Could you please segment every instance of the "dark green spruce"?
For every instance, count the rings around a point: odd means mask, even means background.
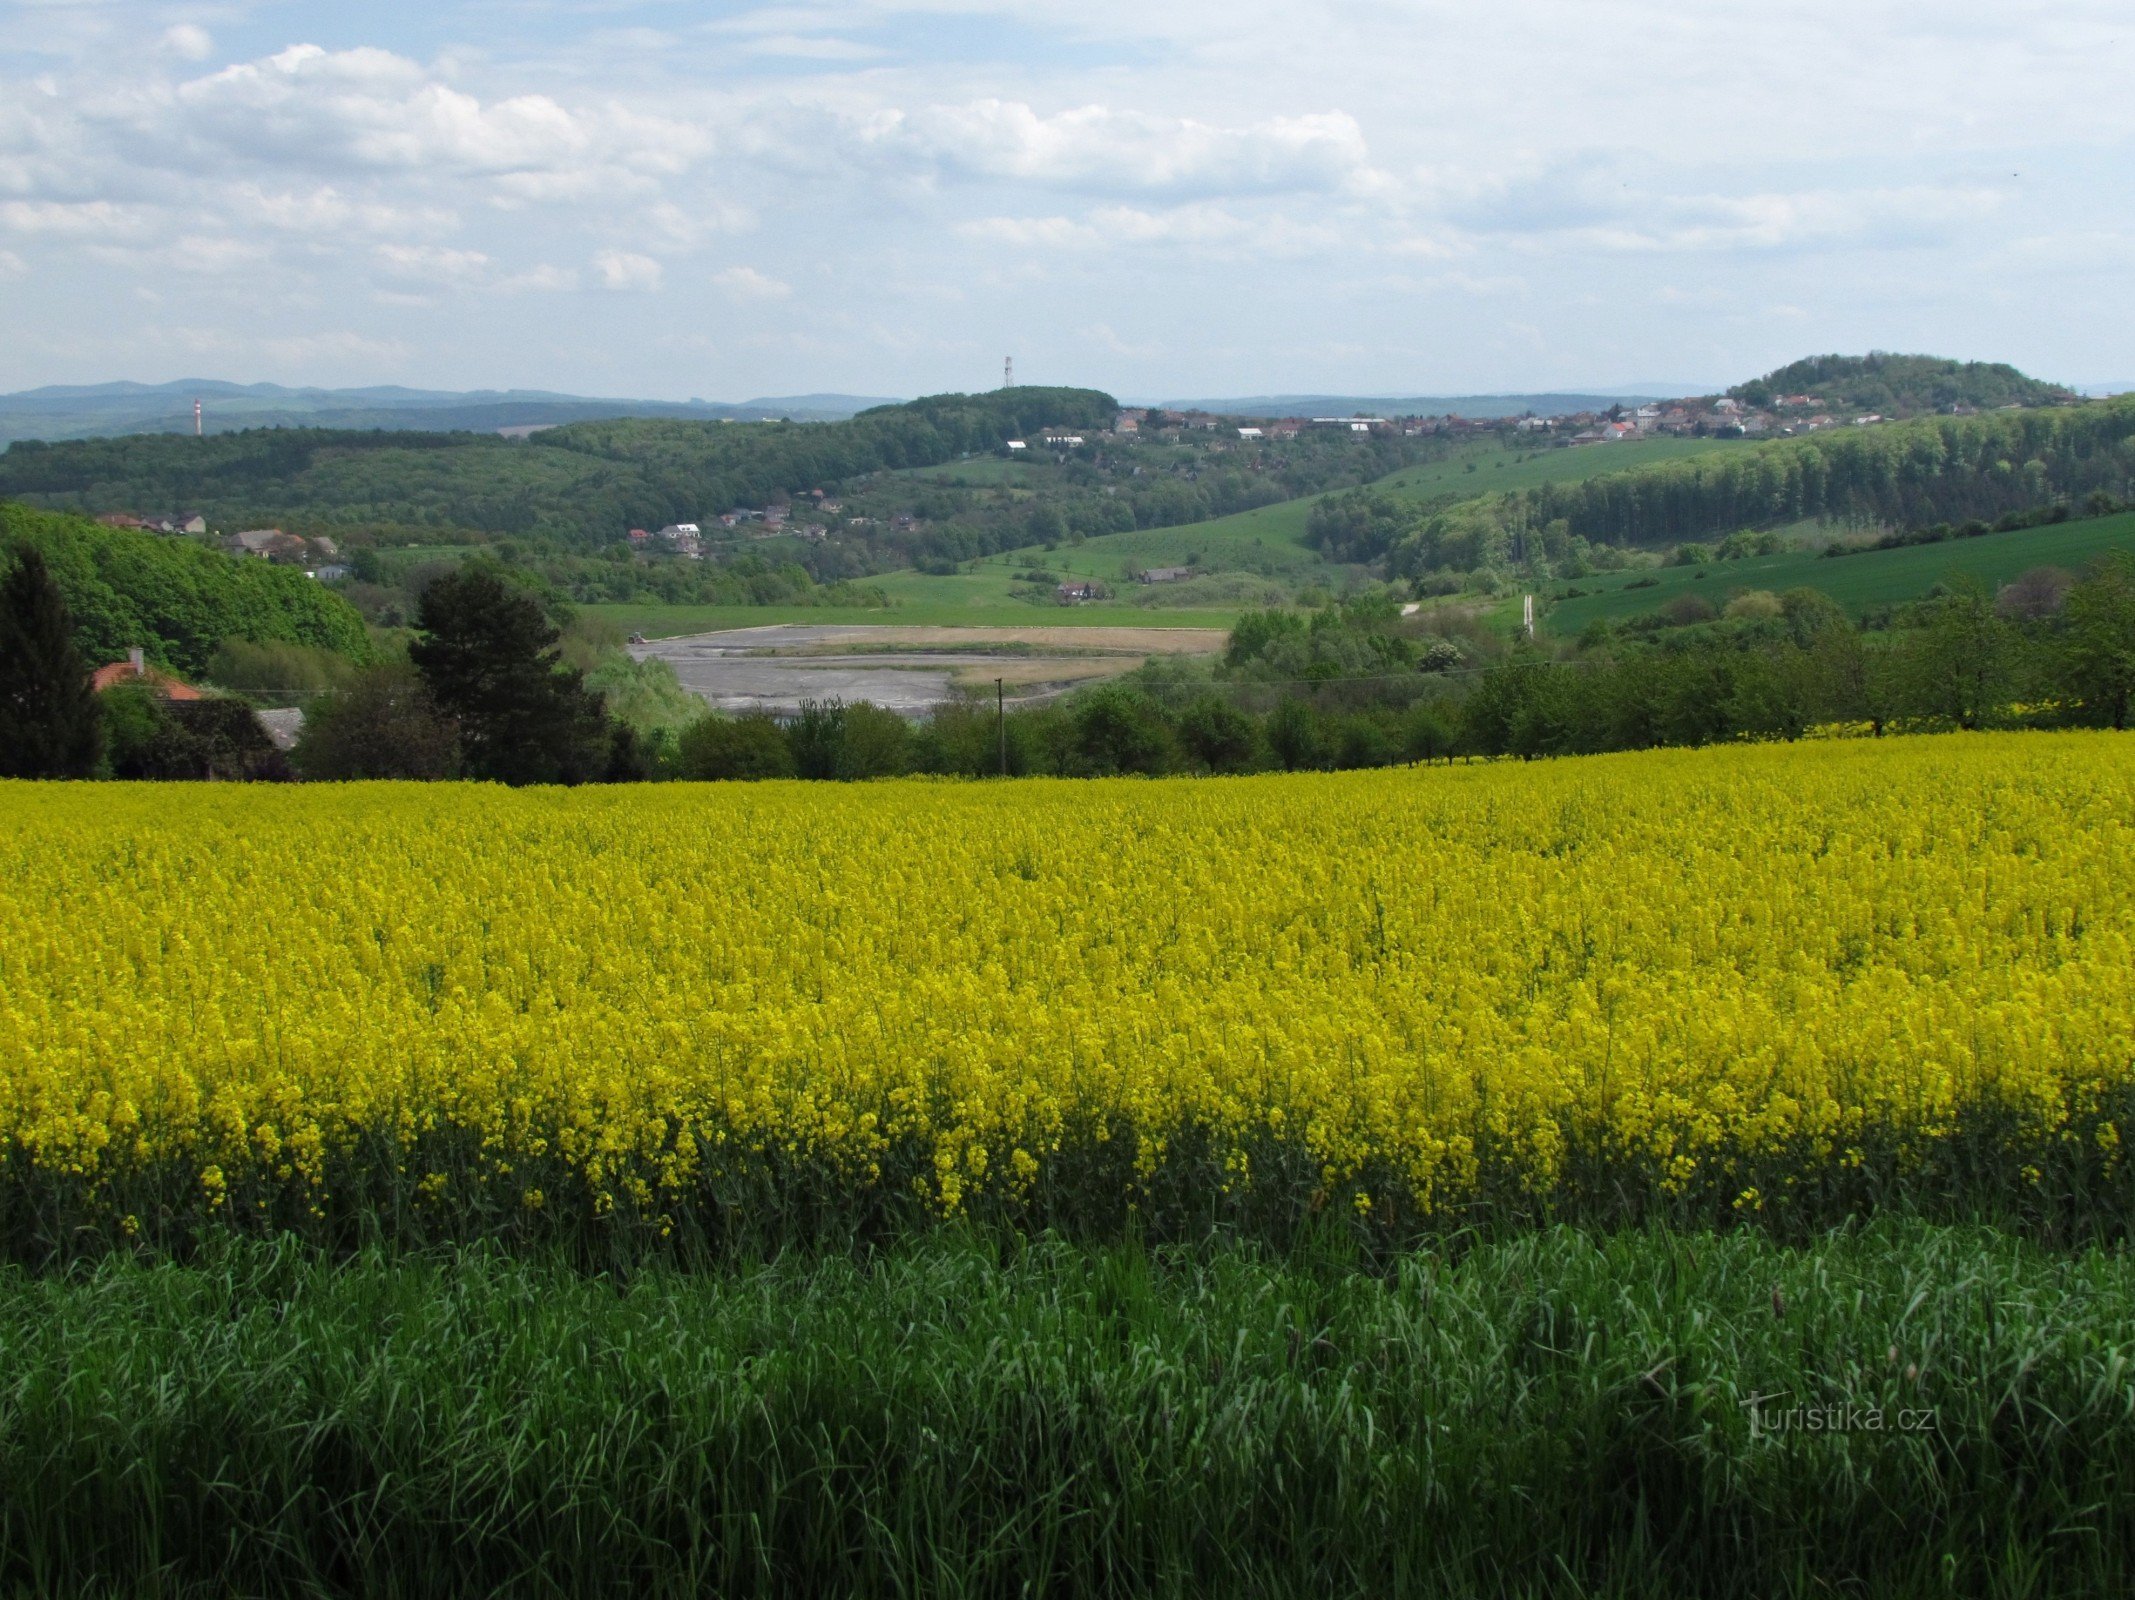
[[[25,545],[0,581],[0,776],[23,778],[84,778],[96,772],[101,746],[100,712],[87,664],[74,642],[74,624],[38,549]]]

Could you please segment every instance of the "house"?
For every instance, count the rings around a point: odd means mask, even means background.
[[[1112,432],[1122,435],[1135,435],[1139,433],[1141,424],[1139,417],[1132,413],[1123,412],[1115,420]]]
[[[225,543],[234,553],[256,556],[284,565],[302,565],[307,559],[307,542],[302,538],[279,529],[244,530]]]
[[[95,518],[100,524],[114,528],[147,531],[159,531],[159,525],[150,520],[123,513],[106,513]]]
[[[674,523],[665,526],[658,531],[657,537],[670,542],[678,543],[686,539],[697,539],[701,534],[701,528],[696,523]]]
[[[149,689],[160,698],[172,701],[197,701],[205,698],[201,692],[169,673],[147,664],[143,647],[130,648],[127,660],[108,664],[96,670],[90,679],[94,691],[101,693],[114,687],[138,685]]]
[[[1173,566],[1145,570],[1140,576],[1140,581],[1145,584],[1167,583],[1185,580],[1193,576],[1193,568],[1185,566]]]
[[[1276,439],[1296,439],[1305,425],[1300,420],[1285,420],[1274,423],[1270,431]]]
[[[1071,434],[1054,434],[1044,436],[1043,442],[1049,446],[1070,448],[1081,447],[1084,442],[1083,436]]]
[[[627,533],[627,539],[634,546],[642,545],[649,541],[651,535],[647,530],[640,528],[630,528]]]
[[[1103,587],[1094,580],[1085,579],[1062,582],[1056,586],[1056,598],[1059,604],[1066,605],[1078,604],[1103,598]]]
[[[347,580],[352,574],[353,569],[349,565],[338,563],[331,563],[308,570],[307,575],[317,581],[328,583],[334,583]]]
[[[1237,434],[1240,439],[1250,441],[1259,440],[1265,437],[1263,430],[1258,427],[1242,426],[1237,429]]]
[[[1010,453],[1026,451],[1028,447],[1026,441],[1020,440],[1008,440],[1005,447]]]
[[[1742,409],[1739,401],[1729,397],[1721,397],[1713,403],[1712,410],[1723,415],[1732,416],[1739,413]]]

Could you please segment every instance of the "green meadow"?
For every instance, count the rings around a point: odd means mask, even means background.
[[[1596,620],[1617,620],[1655,610],[1677,596],[1694,592],[1721,609],[1732,595],[1753,589],[1782,593],[1797,586],[1818,589],[1856,614],[1913,600],[1953,575],[1969,575],[1993,588],[2034,567],[2051,566],[2076,571],[2102,555],[2135,548],[2135,514],[2124,514],[1927,544],[1829,557],[1802,551],[1688,567],[1669,567],[1605,575],[1549,586],[1547,628],[1559,636],[1572,636]],[[1587,591],[1567,598],[1567,590]]]

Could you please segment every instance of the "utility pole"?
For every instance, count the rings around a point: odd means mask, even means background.
[[[1005,732],[1005,694],[1004,679],[997,676],[997,738],[999,769],[999,775],[1004,778],[1008,775],[1008,765]]]

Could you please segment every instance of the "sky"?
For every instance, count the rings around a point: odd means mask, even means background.
[[[639,0],[368,0],[362,5],[0,0],[0,386],[188,378],[719,399],[825,391],[894,396],[994,387],[1011,353],[1019,382],[1089,385],[1144,398],[1308,392],[1431,395],[1735,382],[1807,353],[1891,349],[2010,361],[2039,376],[2086,385],[2135,380],[2135,9],[2124,0],[1796,0],[1785,6],[1620,0],[1220,0],[830,0],[801,4]]]

